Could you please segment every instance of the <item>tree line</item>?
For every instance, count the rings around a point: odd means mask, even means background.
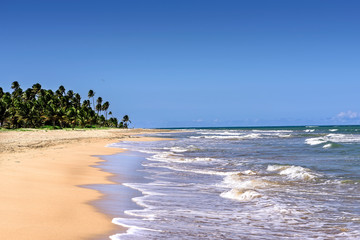
[[[95,91],[89,90],[87,98],[81,102],[81,95],[71,90],[66,91],[64,86],[61,85],[55,92],[50,89],[43,89],[39,83],[34,84],[32,87],[25,90],[21,89],[20,84],[15,80],[11,86],[12,92],[4,92],[0,86],[0,127],[12,129],[19,128],[40,128],[46,126],[52,126],[53,128],[78,127],[114,127],[127,128],[131,122],[127,114],[120,122],[115,116],[108,119],[108,115],[112,117],[112,112],[108,111],[110,104],[108,101],[104,102],[102,98],[98,97],[95,103]]]

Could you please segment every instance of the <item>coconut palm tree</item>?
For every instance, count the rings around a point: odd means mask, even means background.
[[[101,104],[97,104],[96,106],[96,110],[98,115],[100,114],[102,109],[102,105]]]
[[[59,93],[62,95],[66,94],[65,93],[65,87],[62,85],[60,85],[58,91],[59,89]]]
[[[107,121],[107,111],[109,107],[109,105],[110,105],[108,101],[106,101],[102,106],[102,111],[105,111],[105,118]]]
[[[74,94],[73,90],[68,90],[67,95],[70,99],[71,98],[75,95]]]
[[[20,84],[16,81],[14,81],[11,86],[11,88],[15,91],[20,88]]]
[[[102,104],[103,100],[100,96],[97,100],[97,104],[95,107],[94,98],[95,92],[91,89],[88,94],[89,100],[85,100],[81,105],[81,95],[70,90],[65,95],[65,87],[61,85],[55,93],[50,89],[43,89],[38,82],[31,87],[24,91],[20,88],[20,84],[16,81],[11,84],[12,92],[5,92],[0,86],[0,127],[16,128],[23,127],[38,127],[49,124],[53,125],[54,128],[58,126],[62,128],[69,126],[73,128],[80,125],[84,127],[90,124],[98,125],[107,125],[113,127],[117,127],[118,123],[118,119],[111,117],[108,121],[107,116],[110,104],[108,101]],[[127,115],[123,118],[126,128],[130,122]],[[105,117],[101,115],[101,111],[105,111]],[[90,98],[93,98],[93,105],[90,104]],[[108,115],[112,115],[111,111]]]
[[[38,83],[34,84],[32,87],[32,91],[34,95],[37,95],[41,90],[41,85]]]
[[[89,90],[88,95],[89,101],[91,97],[93,101],[93,108],[95,111],[95,107],[94,100],[95,92],[93,90]]]
[[[98,97],[97,102],[96,109],[99,115],[100,112],[101,114],[102,108],[102,103],[103,99],[100,97]]]
[[[124,127],[127,128],[128,128],[128,123],[132,123],[131,122],[128,115],[125,115],[122,120],[123,124]]]

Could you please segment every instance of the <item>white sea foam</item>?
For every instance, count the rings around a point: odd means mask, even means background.
[[[236,189],[232,189],[219,195],[222,197],[239,201],[250,201],[256,198],[262,197],[261,196],[261,194],[256,191],[252,190],[241,191],[241,190]]]
[[[322,147],[326,149],[327,148],[331,148],[332,146],[332,144],[331,143],[327,144],[326,144]]]
[[[144,220],[155,220],[156,215],[154,214],[146,214],[145,215],[144,210],[126,210],[123,212],[127,215],[136,217],[141,218]]]
[[[218,160],[213,158],[207,157],[203,157],[187,158],[180,154],[175,153],[171,152],[156,152],[156,154],[153,153],[153,155],[147,158],[147,159],[151,161],[166,162],[174,162],[183,163],[190,162],[188,163],[195,162],[207,162],[216,161]]]
[[[172,147],[168,148],[166,147],[163,149],[171,150],[169,151],[176,152],[185,152],[189,150],[187,148],[177,147]]]
[[[315,179],[319,177],[319,175],[311,171],[310,169],[304,168],[300,166],[278,165],[270,165],[267,167],[267,171],[274,172],[278,172],[280,176],[281,175],[285,175],[288,178],[294,180],[299,180],[310,181]]]
[[[221,139],[236,140],[251,139],[262,138],[261,134],[253,133],[250,134],[240,135],[233,136],[235,135],[215,135],[195,136],[189,137],[194,139],[198,138],[213,139]]]
[[[241,174],[250,175],[257,175],[257,172],[250,170],[246,170],[240,173],[243,173]]]
[[[334,132],[338,131],[338,129],[329,129],[330,132]]]
[[[317,145],[322,144],[328,141],[326,140],[322,137],[318,137],[316,138],[309,138],[305,140],[305,143],[309,145]]]
[[[304,130],[304,132],[314,132],[316,130],[314,129],[308,129]]]
[[[235,172],[226,172],[210,170],[206,170],[192,169],[181,169],[172,167],[168,167],[168,168],[176,171],[180,171],[191,172],[201,174],[209,175],[226,176],[237,173]]]
[[[278,136],[282,138],[288,138],[292,136],[291,134],[279,134]]]
[[[219,132],[198,132],[203,136],[190,136],[191,139],[199,139],[203,138],[208,139],[216,139],[235,140],[239,140],[256,139],[274,137],[276,137],[285,138],[293,136],[290,134],[283,134],[286,133],[291,133],[294,131],[288,130],[252,130],[252,133],[247,132],[231,132],[227,131]]]
[[[252,132],[256,132],[271,133],[291,133],[294,131],[290,130],[252,130]]]
[[[239,136],[243,135],[243,133],[236,131],[205,131],[201,132],[197,132],[200,134],[205,135],[218,135],[235,136]]]
[[[126,219],[120,218],[114,218],[112,221],[113,224],[119,225],[123,227],[127,228],[127,229],[126,233],[122,233],[113,235],[109,237],[112,240],[120,240],[122,235],[133,235],[139,232],[144,231],[159,232],[163,232],[160,230],[152,229],[129,225],[123,223],[123,221],[126,221]]]
[[[255,189],[264,188],[268,186],[268,183],[265,181],[259,178],[260,179],[248,179],[246,180],[241,178],[234,175],[230,175],[230,176],[225,177],[224,182],[228,187],[237,189],[241,190],[240,189],[244,190],[245,189]]]
[[[311,145],[317,145],[329,142],[340,143],[359,143],[360,141],[360,135],[346,134],[328,134],[328,135],[321,137],[309,138],[305,140],[305,143]]]

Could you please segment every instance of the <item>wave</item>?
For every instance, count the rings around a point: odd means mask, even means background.
[[[151,161],[164,162],[172,162],[183,163],[202,162],[212,162],[220,160],[218,159],[213,158],[209,157],[199,157],[187,158],[180,154],[175,153],[171,152],[154,152],[152,156],[148,157],[147,159]]]
[[[308,129],[304,130],[304,132],[314,132],[316,130],[314,129]]]
[[[123,227],[127,228],[127,229],[126,233],[122,233],[113,235],[109,237],[112,240],[120,240],[122,235],[134,235],[138,233],[139,232],[147,231],[156,232],[163,232],[160,230],[152,229],[129,225],[123,223],[122,221],[126,221],[128,219],[118,218],[114,218],[112,221],[113,224],[119,225]]]
[[[252,132],[256,132],[271,133],[291,133],[295,131],[292,130],[252,130]]]
[[[262,197],[262,193],[261,195],[257,190],[267,188],[271,184],[269,181],[265,180],[260,177],[257,177],[258,173],[251,170],[247,170],[245,171],[233,174],[227,175],[220,186],[222,186],[231,189],[220,194],[221,197],[235,200],[240,201],[250,201],[256,198]]]
[[[169,150],[173,152],[185,152],[189,150],[187,148],[177,147],[169,147],[171,148],[167,147],[164,147],[164,149]]]
[[[261,196],[261,194],[256,191],[252,190],[247,190],[243,191],[236,189],[231,189],[231,190],[220,194],[221,197],[235,200],[240,201],[250,201],[256,198],[260,198]]]
[[[175,153],[190,152],[197,151],[201,150],[201,149],[193,145],[190,145],[186,147],[172,146],[174,147],[165,147],[162,149],[169,150],[170,150],[170,151]]]
[[[244,134],[237,131],[218,131],[214,130],[216,131],[200,131],[197,133],[204,135],[224,135],[228,136],[231,135],[236,136],[240,136]]]
[[[333,148],[338,148],[343,146],[343,145],[335,143],[328,143],[323,146],[324,149]]]
[[[176,171],[183,172],[189,172],[206,175],[226,176],[233,174],[235,174],[238,172],[230,171],[229,172],[223,171],[210,170],[200,169],[189,168],[176,166],[171,166],[164,164],[151,164],[149,165],[145,163],[143,163],[144,166],[148,166],[155,167],[165,168]],[[147,159],[151,160],[150,158]]]
[[[252,134],[242,135],[215,135],[207,136],[209,135],[201,136],[192,136],[189,138],[198,139],[202,138],[209,139],[219,139],[236,140],[251,139],[262,138],[261,134],[257,134],[253,133]]]
[[[302,166],[284,165],[270,165],[267,167],[267,171],[272,172],[278,172],[279,175],[284,175],[288,178],[292,180],[296,180],[311,181],[317,179],[320,175],[311,171],[310,169],[301,167]]]
[[[229,179],[225,179],[224,182],[225,183],[232,188],[241,189],[243,190],[248,189],[253,189],[264,188],[268,186],[269,185],[267,182],[260,179],[244,180],[238,180],[231,178]]]
[[[272,133],[254,133],[238,135],[214,135],[194,136],[190,136],[191,139],[215,139],[234,140],[241,140],[256,139],[276,137],[285,138],[292,137],[292,135],[290,134],[283,134],[280,132],[276,132]]]
[[[313,145],[318,145],[328,143],[360,143],[360,135],[346,134],[327,134],[326,136],[311,138],[306,139],[305,142],[306,144]]]

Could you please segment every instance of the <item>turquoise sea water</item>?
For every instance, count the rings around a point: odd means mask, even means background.
[[[112,235],[111,239],[360,239],[360,126],[306,126],[302,127],[223,128],[188,129],[175,133],[162,133],[153,135],[175,139],[171,141],[143,142],[121,142],[112,146],[128,148],[130,156],[135,157],[139,167],[131,169],[137,177],[121,179],[122,187],[136,192],[130,197],[132,203],[122,207],[115,215],[113,223],[130,228],[127,233]],[[118,155],[108,163],[108,171],[113,171],[117,162],[121,168],[121,155]],[[110,208],[119,209],[115,198]]]

